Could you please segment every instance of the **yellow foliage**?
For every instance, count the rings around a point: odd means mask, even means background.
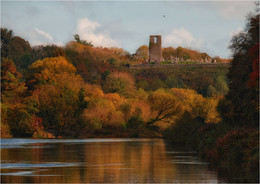
[[[132,108],[131,111],[132,115],[134,114],[136,109],[140,109],[141,111],[141,116],[144,121],[145,122],[146,122],[151,118],[150,116],[151,112],[151,108],[149,104],[146,100],[142,100],[134,99],[136,100],[131,100],[130,103]]]
[[[211,97],[213,98],[207,98],[206,101],[207,105],[206,108],[207,110],[206,123],[218,123],[222,121],[222,119],[220,115],[217,110],[217,106],[220,99],[216,97]]]
[[[158,90],[149,95],[148,100],[151,106],[151,109],[153,113],[151,117],[155,118],[154,119],[154,122],[162,120],[165,120],[180,116],[183,111],[182,106],[179,100],[173,95],[169,93],[163,92],[165,91],[161,89],[159,90]]]
[[[86,94],[89,99],[92,98],[99,98],[104,97],[104,94],[100,86],[96,85],[88,84],[86,83],[83,87],[86,93]]]
[[[126,100],[122,97],[122,99],[119,94],[115,93],[108,93],[107,95],[106,93],[104,97],[108,100],[112,102],[116,108],[120,108],[119,107],[122,103],[122,102]]]
[[[92,120],[97,120],[101,122],[103,126],[104,125],[117,126],[121,126],[121,125],[123,121],[123,115],[121,112],[117,111],[116,110],[116,109],[112,102],[103,98],[101,99],[94,99],[90,101],[89,100],[88,108],[84,110],[83,116],[85,119],[85,120],[90,122],[91,123],[96,123]]]
[[[33,63],[29,67],[29,69],[31,69],[38,70],[36,69],[43,70],[47,70],[52,74],[58,74],[64,72],[70,73],[74,73],[76,72],[76,68],[63,57],[54,57],[50,58],[46,58],[42,60],[39,60]]]
[[[193,90],[189,89],[180,89],[174,88],[170,90],[172,94],[174,94],[182,103],[185,109],[186,110],[191,113],[193,117],[199,116],[205,118],[206,123],[216,123],[221,121],[221,119],[220,115],[217,111],[217,107],[219,99],[218,97],[206,98],[199,94]]]
[[[139,89],[135,91],[134,96],[134,98],[142,100],[147,100],[147,99],[149,95],[148,94],[144,89],[140,88]]]
[[[184,110],[186,110],[191,113],[195,118],[197,116],[204,117],[205,119],[206,115],[205,108],[206,102],[204,97],[196,92],[196,91],[190,89],[186,89],[172,88],[170,91],[173,95],[177,97],[182,103],[184,107]]]
[[[42,60],[39,60],[35,62],[31,65],[29,66],[30,74],[31,74],[29,83],[31,82],[33,85],[38,84],[47,84],[45,83],[60,85],[58,86],[70,85],[72,89],[73,88],[80,86],[84,83],[80,76],[75,74],[76,72],[76,68],[63,57],[53,57],[51,58],[46,58]]]
[[[74,91],[79,92],[80,88],[82,88],[84,85],[85,84],[81,76],[79,75],[70,74],[66,73],[61,73],[56,76],[56,85],[60,87],[64,87],[66,86],[68,88],[72,89]]]

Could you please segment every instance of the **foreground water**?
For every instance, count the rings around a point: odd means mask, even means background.
[[[196,152],[173,148],[169,146],[161,139],[68,139],[1,139],[1,183],[64,183],[128,183],[189,183],[217,183],[222,182],[217,177],[216,172],[209,170],[208,164],[202,161],[196,156]]]

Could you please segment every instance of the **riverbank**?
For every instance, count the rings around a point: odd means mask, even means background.
[[[80,138],[78,139],[93,138],[163,138],[162,133],[162,132],[157,130],[153,130],[153,128],[148,127],[145,127],[137,129],[129,128],[115,128],[113,129],[105,128],[93,130],[80,135],[81,136],[73,136],[73,134],[70,136],[56,136],[52,133],[41,130],[31,135],[26,136],[26,138],[45,139],[61,139],[65,138],[74,139]],[[2,133],[1,138],[25,138],[24,136],[20,137],[14,137],[9,134],[3,134]]]
[[[205,124],[197,122],[193,122],[193,127],[188,128],[186,124],[174,126],[168,130],[164,133],[164,137],[170,144],[175,145],[185,145],[193,149],[197,150],[201,158],[206,161],[210,163],[215,167],[218,168],[218,173],[224,177],[227,177],[231,179],[231,182],[248,182],[259,183],[259,131],[257,128],[241,127],[234,127],[226,125],[222,123],[216,124]],[[187,129],[186,134],[184,130],[184,129]],[[240,175],[244,178],[238,177]]]

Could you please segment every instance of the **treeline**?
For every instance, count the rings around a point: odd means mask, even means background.
[[[230,49],[232,49],[233,55],[232,64],[227,75],[229,80],[229,92],[218,102],[217,111],[221,114],[222,120],[219,124],[207,124],[200,119],[194,118],[187,112],[168,129],[163,134],[169,142],[176,145],[186,145],[198,150],[200,154],[203,158],[225,170],[224,172],[220,172],[224,177],[231,178],[231,182],[259,182],[259,14],[252,14],[248,16],[246,27],[244,31],[234,36],[231,41]],[[242,177],[235,177],[237,176],[244,176]]]
[[[129,137],[146,136],[157,136],[156,129],[162,121],[171,122],[175,120],[184,111],[188,111],[195,117],[200,116],[207,122],[218,122],[221,120],[219,115],[215,109],[219,98],[205,98],[193,90],[173,88],[169,90],[160,89],[153,92],[147,92],[140,88],[137,90],[133,83],[129,83],[128,74],[123,72],[118,72],[109,79],[107,83],[107,93],[104,93],[100,86],[94,84],[86,83],[81,76],[76,73],[76,68],[63,57],[56,57],[46,58],[35,62],[30,65],[24,79],[20,73],[16,71],[16,68],[12,60],[3,58],[2,63],[2,77],[1,81],[2,89],[2,101],[1,105],[2,113],[1,130],[2,136],[11,136],[58,137],[82,137],[105,136],[118,136]],[[123,89],[118,79],[127,81],[125,82]]]
[[[212,57],[205,53],[195,50],[184,48],[180,46],[176,48],[172,47],[162,48],[162,56],[164,61],[160,64],[175,63],[201,63],[205,62],[210,63],[212,62],[217,63],[228,63],[232,60],[228,59],[224,59],[217,56]],[[137,50],[135,54],[133,55],[135,59],[142,63],[148,63],[149,55],[149,47],[146,45],[141,45]]]
[[[1,137],[11,136],[18,137],[30,136],[37,137],[154,137],[161,136],[162,130],[177,119],[184,111],[188,111],[194,117],[200,117],[208,123],[214,123],[222,121],[216,109],[217,104],[223,93],[209,95],[205,94],[199,94],[197,89],[190,89],[191,83],[183,83],[183,86],[178,86],[174,81],[180,76],[172,76],[166,71],[152,73],[143,71],[136,73],[123,66],[128,63],[138,62],[121,48],[107,48],[95,47],[86,41],[82,41],[78,35],[74,35],[75,40],[68,43],[63,47],[52,45],[31,47],[29,43],[20,37],[14,36],[12,31],[2,28],[1,33],[2,50],[1,67],[1,108],[2,112],[1,131]],[[142,81],[147,82],[148,78],[153,79],[157,78],[162,81],[169,85],[157,85],[155,80],[153,88],[140,85]],[[213,84],[216,76],[221,75],[219,73],[213,76],[211,83]]]

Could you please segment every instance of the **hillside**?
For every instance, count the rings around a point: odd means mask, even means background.
[[[229,64],[178,64],[173,64],[171,65],[158,65],[152,66],[146,65],[146,67],[142,67],[141,65],[127,68],[121,68],[121,70],[127,71],[135,76],[136,81],[136,85],[138,88],[142,88],[146,90],[155,90],[161,88],[184,88],[193,89],[204,96],[221,95],[225,94],[228,91],[226,75],[230,66]]]

